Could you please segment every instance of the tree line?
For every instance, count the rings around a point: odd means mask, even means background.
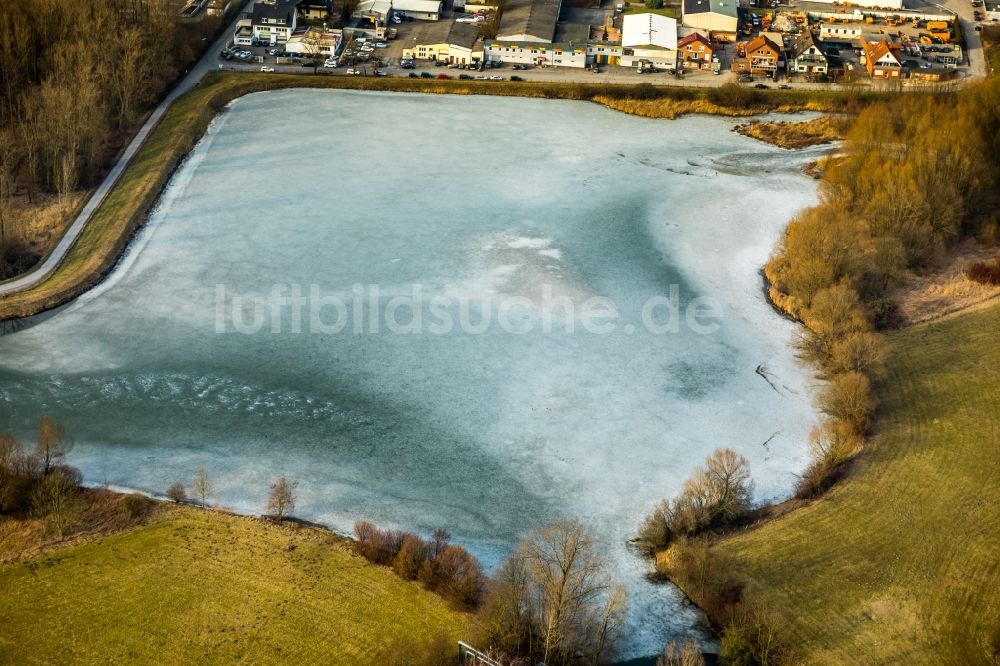
[[[815,366],[824,384],[816,402],[827,418],[811,435],[812,463],[798,485],[797,495],[806,498],[823,491],[841,475],[847,462],[860,451],[876,406],[874,388],[884,372],[884,348],[879,331],[898,323],[893,291],[907,272],[933,268],[954,242],[974,235],[989,243],[997,242],[1000,217],[1000,81],[991,79],[954,93],[902,95],[892,101],[873,104],[861,111],[847,136],[841,155],[831,160],[820,187],[820,203],[795,217],[765,269],[773,302],[803,323],[795,344],[801,356]]]
[[[885,351],[881,331],[898,323],[893,292],[907,272],[932,268],[955,242],[973,236],[994,244],[1000,234],[1000,83],[995,78],[958,92],[932,95],[909,94],[865,107],[854,121],[840,154],[829,161],[820,190],[820,203],[795,217],[765,268],[772,303],[804,324],[794,339],[798,355],[813,366],[823,383],[816,402],[825,419],[810,435],[811,463],[796,485],[796,496],[809,499],[824,491],[844,473],[847,463],[861,450],[876,408],[875,389],[885,370]],[[660,555],[656,569],[679,584],[722,631],[722,655],[728,662],[752,664],[789,663],[795,658],[781,639],[780,623],[773,613],[745,596],[745,581],[711,548],[705,533],[743,523],[766,514],[766,507],[754,511],[751,502],[752,483],[745,459],[729,449],[719,449],[685,482],[678,496],[656,505],[639,527],[637,543]],[[986,274],[990,267],[969,269]]]
[[[15,198],[30,205],[56,196],[65,217],[64,202],[75,189],[90,187],[98,181],[131,130],[147,109],[195,58],[204,41],[220,28],[221,18],[206,16],[194,21],[179,21],[176,5],[168,0],[9,0],[0,4],[0,136],[4,149],[0,154],[0,278],[30,250],[34,239],[26,238],[17,215],[22,207],[13,205]]]

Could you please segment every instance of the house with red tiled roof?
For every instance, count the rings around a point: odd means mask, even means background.
[[[754,74],[762,74],[773,75],[782,63],[782,49],[767,37],[759,36],[751,40],[738,44],[737,49],[738,57],[734,60],[732,68],[734,72],[746,72]]]
[[[868,42],[863,36],[861,40],[863,58],[865,58],[865,66],[870,76],[874,79],[891,79],[900,77],[902,69],[898,54],[898,47],[896,51],[885,39],[877,42]]]
[[[678,66],[683,68],[710,69],[714,52],[714,44],[696,31],[679,40],[677,44]]]

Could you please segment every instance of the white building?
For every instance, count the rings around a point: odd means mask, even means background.
[[[259,2],[254,4],[251,16],[253,42],[272,45],[285,43],[291,36],[296,27],[296,11],[295,2],[280,1],[272,3]]]
[[[864,31],[860,26],[856,26],[840,24],[828,24],[824,23],[820,28],[819,37],[820,41],[853,41],[860,40]]]
[[[297,30],[285,44],[284,50],[292,55],[305,57],[320,56],[328,58],[336,55],[340,49],[342,30],[323,30],[313,27],[309,27],[303,30]]]
[[[676,66],[677,52],[677,21],[672,18],[652,13],[627,14],[623,17],[622,40],[622,53],[620,64],[627,67],[637,67],[643,65],[672,68]]]
[[[875,9],[898,10],[903,9],[904,5],[903,0],[851,0],[849,4],[853,6]],[[848,4],[846,3],[841,3],[840,0],[811,0],[811,1],[829,4]]]
[[[442,8],[442,0],[361,0],[354,12],[354,16],[358,17],[373,18],[384,24],[388,22],[391,12],[402,13],[414,19],[436,21],[440,19]]]

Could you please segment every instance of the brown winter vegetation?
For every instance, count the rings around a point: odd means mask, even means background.
[[[972,432],[988,411],[972,405],[992,400],[996,383],[986,379],[986,390],[962,386],[956,361],[941,358],[974,333],[983,352],[995,352],[995,333],[972,324],[934,337],[933,358],[921,353],[930,335],[917,332],[896,346],[902,360],[886,354],[883,330],[899,324],[896,296],[908,280],[933,272],[963,239],[976,237],[988,243],[997,239],[1000,163],[1000,81],[994,79],[956,93],[923,100],[908,96],[863,110],[847,135],[842,156],[826,165],[819,204],[794,219],[766,269],[773,304],[804,323],[795,347],[824,382],[816,403],[827,418],[811,435],[812,463],[799,481],[793,510],[773,511],[774,519],[759,521],[746,531],[695,537],[675,534],[670,546],[657,553],[657,570],[678,584],[722,631],[722,657],[735,664],[835,663],[858,658],[851,639],[865,642],[865,663],[923,662],[996,660],[1000,654],[1000,627],[984,617],[983,602],[997,596],[996,569],[982,566],[993,546],[951,538],[969,530],[983,535],[991,518],[958,517],[984,503],[953,498],[996,483],[982,465],[965,460],[994,454],[981,435],[967,438],[954,428],[936,434],[925,424],[877,433],[894,443],[853,464],[871,432],[878,393],[888,414],[946,412]],[[909,456],[905,446],[928,438],[949,440],[940,450],[948,463]],[[828,492],[833,482],[845,477],[850,464],[872,472],[871,465],[890,465],[891,484],[877,474],[849,479]],[[962,566],[927,580],[917,562],[936,570],[953,560],[942,552],[956,549],[962,552]],[[654,535],[671,512],[662,508],[645,523],[643,530]],[[869,611],[857,618],[858,600],[875,588],[881,596],[867,600]],[[933,609],[915,610],[908,598],[935,599]],[[947,375],[947,392],[927,382]],[[827,491],[833,503],[805,501]],[[872,571],[860,584],[857,563]],[[866,619],[891,628],[889,633],[863,623]],[[933,555],[924,548],[932,533],[936,543]],[[942,510],[957,514],[946,520],[935,518]],[[983,362],[974,352],[964,365]],[[937,590],[947,590],[948,601],[938,600]],[[929,589],[905,592],[928,583]]]
[[[596,664],[607,663],[614,657],[617,644],[623,633],[627,599],[625,588],[610,583],[605,562],[590,532],[576,520],[559,522],[535,530],[525,538],[495,575],[483,610],[484,642],[492,651],[519,659],[523,664],[543,663],[553,666],[581,663]]]
[[[204,41],[221,26],[221,18],[204,16],[200,20],[179,22],[176,3],[169,0],[79,0],[69,3],[52,0],[10,0],[0,4],[0,140],[5,148],[0,154],[0,281],[28,269],[51,249],[89,189],[99,181],[148,108],[196,56]]]
[[[691,477],[685,481],[682,491],[675,499],[661,501],[645,519],[639,529],[636,541],[651,552],[665,548],[678,538],[689,538],[712,528],[730,526],[746,518],[751,509],[753,484],[751,479],[747,460],[730,449],[718,449],[705,459],[705,466],[697,468]]]
[[[797,344],[802,357],[816,366],[824,383],[817,405],[832,421],[820,428],[826,433],[848,429],[861,438],[867,433],[876,404],[870,384],[879,376],[884,359],[878,329],[900,322],[895,292],[909,275],[934,268],[957,241],[967,236],[996,237],[998,148],[1000,144],[1000,84],[995,79],[960,92],[922,100],[904,96],[890,103],[874,105],[862,111],[848,134],[842,156],[825,171],[820,205],[805,211],[790,223],[781,244],[765,268],[773,303],[805,324]],[[838,474],[846,460],[816,459],[799,484],[798,493],[803,498],[829,485],[829,477]],[[825,455],[826,447],[814,447],[814,453]],[[828,437],[820,432],[813,439]]]
[[[843,139],[854,117],[843,114],[825,114],[816,118],[798,122],[766,120],[755,120],[735,126],[733,130],[739,134],[757,139],[787,149],[795,149],[824,144]]]
[[[141,496],[121,495],[98,489],[82,489],[79,471],[63,463],[68,446],[64,430],[49,417],[41,419],[34,447],[26,447],[10,433],[0,433],[0,562],[26,557],[67,542],[78,542],[140,523],[149,512],[152,502]]]
[[[710,557],[741,584],[744,604],[771,609],[783,641],[794,647],[797,664],[1000,664],[999,571],[996,554],[1000,549],[1000,468],[997,464],[1000,382],[988,369],[1000,364],[1000,305],[996,304],[888,333],[885,377],[875,385],[881,402],[873,434],[845,476],[818,501],[796,502],[797,508],[706,544]],[[850,440],[823,444],[827,447],[851,446]],[[694,594],[697,589],[684,583],[684,590]]]
[[[474,608],[479,605],[486,585],[486,578],[478,561],[463,547],[449,543],[450,535],[445,529],[437,529],[430,540],[425,540],[414,533],[390,529],[381,529],[370,523],[362,521],[355,524],[355,548],[358,553],[372,563],[390,567],[403,579],[420,581],[427,589],[437,593],[446,599],[465,609]]]
[[[971,279],[968,273],[970,267],[979,263],[989,264],[996,255],[996,248],[990,246],[995,239],[988,238],[980,240],[969,239],[959,243],[949,251],[948,256],[942,264],[917,273],[913,272],[904,275],[898,286],[892,292],[891,296],[898,305],[898,318],[901,325],[910,325],[929,321],[958,313],[971,308],[988,305],[1000,296],[1000,285],[985,284]]]

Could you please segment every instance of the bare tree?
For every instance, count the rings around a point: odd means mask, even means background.
[[[705,661],[697,643],[693,640],[688,640],[683,643],[679,649],[675,641],[671,641],[665,646],[663,654],[657,660],[657,666],[705,666]]]
[[[587,623],[593,628],[593,632],[586,637],[590,642],[584,652],[590,662],[595,665],[601,662],[607,651],[615,645],[621,637],[624,630],[627,607],[627,592],[624,586],[616,585],[610,588],[604,605],[599,607],[596,616]]]
[[[79,497],[79,475],[70,468],[63,467],[44,477],[32,493],[31,502],[33,513],[42,519],[62,537],[67,529],[78,521],[82,510],[82,502]]]
[[[303,55],[306,60],[310,62],[313,68],[313,73],[316,74],[320,65],[324,62],[325,58],[323,51],[324,41],[326,41],[325,32],[322,28],[309,27],[303,36]]]
[[[46,416],[41,419],[37,437],[35,454],[42,468],[42,473],[46,475],[52,470],[54,466],[61,463],[66,454],[66,443],[64,429],[53,421],[52,417]]]
[[[146,90],[152,69],[149,50],[144,44],[143,31],[136,27],[119,30],[117,37],[117,62],[109,68],[108,82],[117,110],[118,126],[121,127],[133,121],[136,107],[146,101]]]
[[[204,468],[200,468],[196,476],[192,489],[193,494],[198,500],[200,504],[203,508],[207,506],[207,500],[212,491],[211,483],[207,472]]]
[[[706,459],[706,467],[704,473],[709,489],[709,501],[714,519],[731,520],[747,512],[751,507],[753,486],[746,458],[727,448],[728,449],[716,449],[712,455]]]
[[[76,156],[74,153],[67,151],[62,156],[57,167],[56,187],[59,204],[60,214],[65,218],[69,212],[69,198],[76,186],[77,178],[77,171]]]
[[[298,485],[298,481],[290,481],[285,476],[281,476],[275,483],[271,485],[269,497],[267,505],[267,512],[279,522],[294,511],[296,499],[295,491]]]
[[[176,503],[180,503],[186,500],[186,491],[184,486],[181,482],[176,482],[167,489],[166,494],[167,497]]]
[[[544,663],[551,664],[570,659],[585,643],[587,637],[596,635],[600,630],[593,620],[601,614],[594,614],[593,609],[604,600],[610,590],[610,584],[605,572],[605,562],[596,552],[594,539],[578,520],[559,522],[535,531],[522,546],[520,556],[525,559],[530,582],[531,605],[535,614],[534,625],[542,640],[541,658]],[[598,662],[611,646],[609,642],[612,637],[609,633],[598,651],[590,656]]]

